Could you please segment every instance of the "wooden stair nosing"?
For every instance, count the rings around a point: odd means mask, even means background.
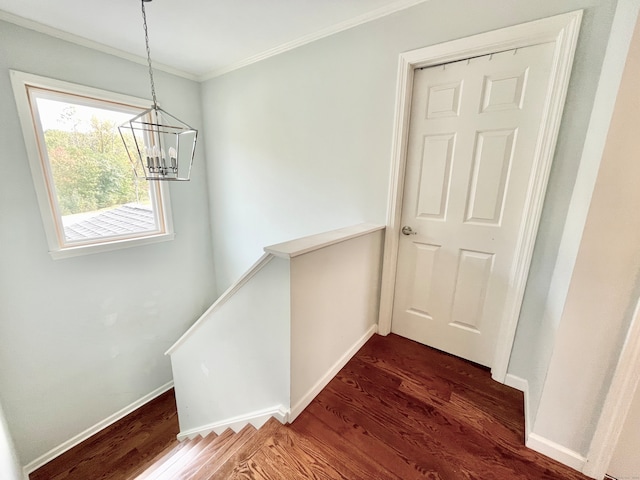
[[[253,436],[258,431],[251,424],[247,424],[244,428],[230,438],[214,456],[210,458],[190,478],[193,480],[208,480],[217,476],[217,472],[227,460]]]
[[[260,449],[268,438],[276,434],[283,426],[277,419],[271,418],[259,429],[237,450],[225,462],[216,472],[216,476],[220,478],[229,478],[237,465],[249,459],[256,451]]]

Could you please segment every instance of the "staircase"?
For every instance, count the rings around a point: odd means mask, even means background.
[[[166,352],[171,358],[180,430],[178,440],[216,433],[220,436],[228,427],[237,432],[249,423],[259,428],[272,416],[282,423],[291,423],[376,330],[380,287],[380,275],[384,227],[371,224],[360,224],[265,247],[265,254],[200,317]]]
[[[285,427],[275,419],[271,418],[258,430],[250,424],[235,434],[230,428],[218,435],[214,431],[204,437],[200,436],[186,440],[151,459],[141,467],[139,472],[128,478],[138,480],[187,480],[230,479],[236,477],[243,468],[243,464],[272,437]]]

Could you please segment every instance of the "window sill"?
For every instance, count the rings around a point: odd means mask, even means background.
[[[139,238],[131,238],[95,244],[83,245],[67,247],[57,250],[52,250],[49,252],[54,260],[106,252],[118,250],[133,247],[159,243],[174,240],[175,233],[163,233],[155,235]]]

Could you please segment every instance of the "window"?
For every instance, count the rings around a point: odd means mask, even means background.
[[[117,126],[137,115],[147,108],[147,101],[15,71],[11,71],[11,76],[34,182],[51,254],[55,258],[72,256],[173,239],[167,188],[162,182],[151,182],[136,177]],[[133,143],[135,138],[124,137],[125,141]]]

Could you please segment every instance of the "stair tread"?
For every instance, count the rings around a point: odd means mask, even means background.
[[[206,461],[192,476],[188,477],[192,480],[208,480],[215,477],[221,478],[217,474],[218,471],[228,460],[239,449],[256,434],[257,430],[250,423],[234,435],[226,442],[222,446],[212,457],[209,457]]]
[[[193,475],[208,461],[217,454],[235,434],[231,429],[227,429],[206,446],[190,463],[178,473],[176,475],[173,480],[186,479],[192,478]]]
[[[184,446],[180,443],[177,444],[173,443],[166,447],[162,450],[156,455],[147,459],[139,465],[137,467],[127,478],[130,479],[137,479],[138,477],[149,469],[149,470],[153,468],[157,465],[165,461],[176,452]]]
[[[216,477],[221,478],[230,478],[236,466],[248,460],[265,444],[268,439],[276,434],[283,426],[276,418],[270,418],[265,424],[232,455],[226,461],[216,472]]]
[[[192,445],[192,446],[164,469],[158,473],[157,479],[158,478],[176,479],[183,470],[189,467],[196,459],[211,443],[215,441],[217,437],[214,435],[208,435]]]
[[[135,472],[135,476],[130,477],[137,480],[142,480],[149,477],[153,472],[159,469],[168,461],[182,449],[187,445],[183,442],[182,442],[168,450],[165,454],[161,455],[158,459],[149,465],[139,471]]]
[[[178,447],[172,451],[164,458],[162,460],[143,472],[134,479],[138,480],[150,480],[159,478],[165,470],[169,468],[191,449],[198,445],[202,439],[202,437],[197,437],[195,438],[182,441]]]

